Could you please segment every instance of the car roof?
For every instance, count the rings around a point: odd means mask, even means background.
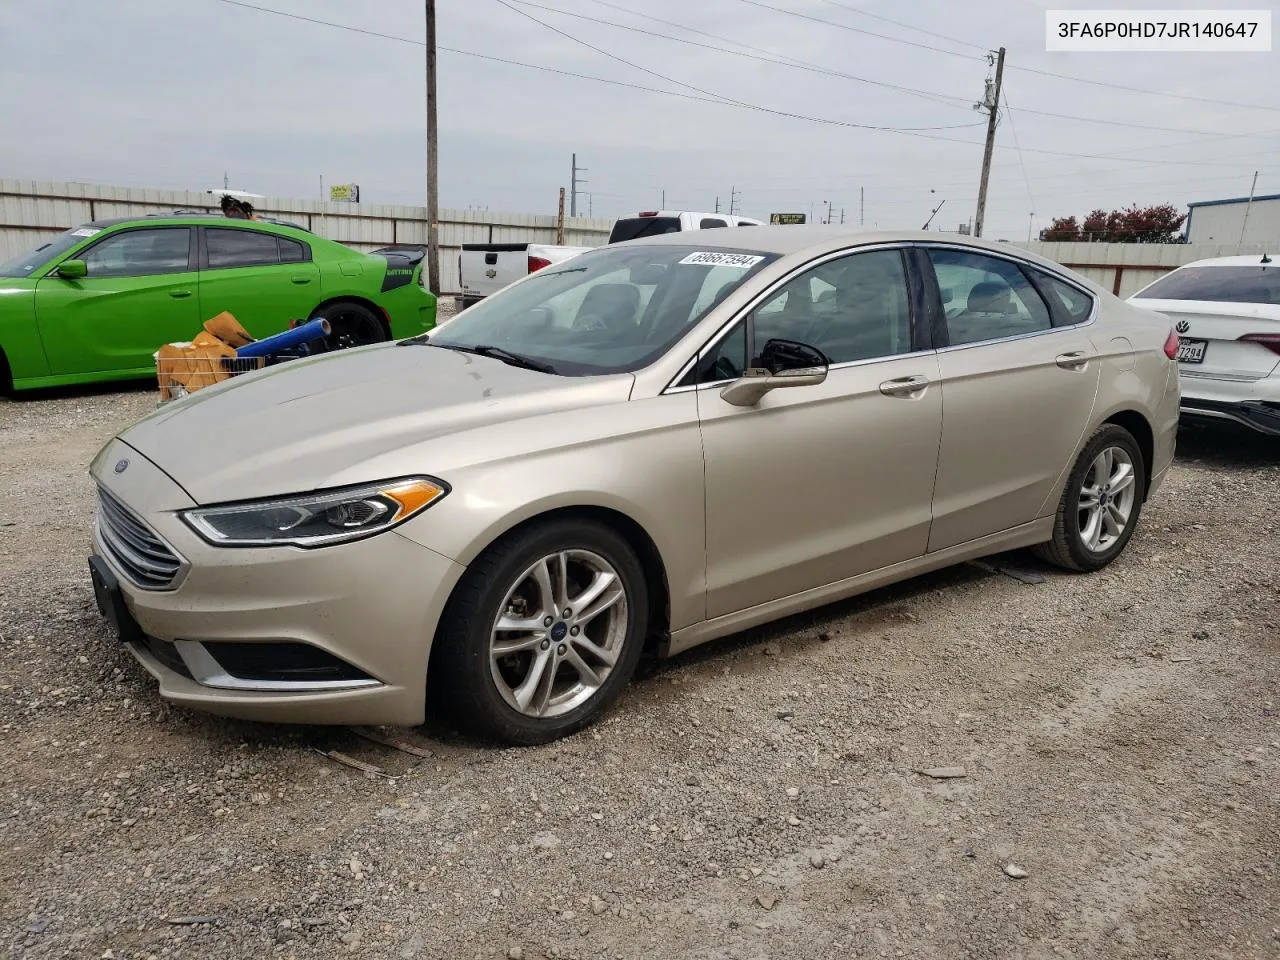
[[[99,219],[82,225],[102,229],[129,223],[163,223],[167,222],[184,223],[195,221],[201,222],[212,219],[222,221],[227,221],[237,226],[263,227],[282,226],[310,233],[306,227],[292,222],[271,218],[260,217],[254,220],[247,220],[225,217],[221,212],[194,210],[190,211],[176,211],[170,214],[142,214],[134,216]]]
[[[1263,254],[1251,254],[1249,255],[1238,255],[1204,259],[1185,264],[1178,268],[1189,267],[1266,266],[1263,262]]]
[[[1014,255],[1028,261],[1049,265],[1061,271],[1062,267],[1023,248],[1006,243],[989,242],[958,234],[920,231],[868,231],[846,227],[819,225],[764,225],[760,226],[718,228],[662,234],[628,241],[628,245],[657,245],[702,246],[714,249],[743,249],[782,255],[809,253],[817,255],[851,246],[880,243],[940,243],[965,246],[984,251]]]

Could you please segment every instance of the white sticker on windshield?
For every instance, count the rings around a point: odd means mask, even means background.
[[[100,228],[83,227],[73,230],[70,232],[72,236],[83,237],[91,237],[102,231]]]
[[[721,266],[748,269],[765,260],[764,256],[717,252],[698,252],[687,256],[678,263],[688,265]]]

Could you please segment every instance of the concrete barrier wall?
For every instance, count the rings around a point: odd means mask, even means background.
[[[0,263],[16,256],[45,239],[87,221],[195,209],[217,211],[218,194],[106,186],[77,183],[26,181],[0,178]],[[320,235],[366,251],[394,243],[426,243],[426,207],[335,203],[300,199],[266,198],[255,203],[255,210],[262,215],[291,221]],[[556,242],[555,216],[459,210],[440,211],[441,289],[446,294],[459,292],[458,257],[462,243],[485,242]],[[579,218],[566,220],[565,244],[595,247],[606,243],[613,220]]]

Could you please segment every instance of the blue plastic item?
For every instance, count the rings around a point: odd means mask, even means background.
[[[236,353],[237,357],[265,357],[281,352],[293,349],[329,335],[331,331],[330,323],[322,318],[317,318],[297,327],[237,348]]]

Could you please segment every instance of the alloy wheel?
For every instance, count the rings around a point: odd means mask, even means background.
[[[505,703],[523,715],[539,718],[557,717],[580,707],[600,690],[618,662],[628,633],[628,595],[622,579],[609,560],[590,550],[571,549],[544,556],[528,567],[510,586],[491,629],[489,651],[491,676]]]
[[[1105,553],[1121,538],[1130,521],[1137,493],[1135,468],[1130,454],[1120,446],[1108,446],[1097,455],[1085,474],[1080,492],[1078,508],[1079,531],[1082,542],[1090,552]]]

